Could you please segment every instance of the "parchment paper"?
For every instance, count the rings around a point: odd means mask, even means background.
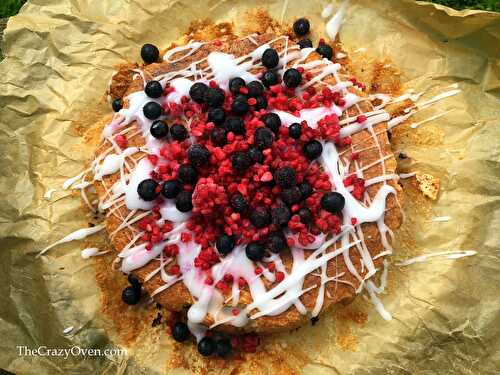
[[[445,7],[410,1],[351,1],[340,36],[354,62],[384,59],[399,68],[406,87],[437,92],[454,82],[463,91],[417,116],[417,120],[451,108],[447,115],[413,129],[403,126],[394,130],[395,147],[412,157],[402,167],[408,171],[420,170],[441,178],[440,198],[433,206],[417,192],[413,180],[402,181],[408,193],[405,223],[399,233],[394,262],[429,252],[465,249],[478,251],[475,257],[452,260],[441,258],[406,267],[391,266],[388,291],[380,298],[395,318],[390,322],[383,321],[369,302],[360,297],[349,307],[339,307],[312,327],[264,339],[262,352],[225,363],[219,360],[191,362],[181,356],[192,355],[193,348],[175,348],[162,327],[151,328],[148,320],[130,345],[120,338],[113,323],[101,310],[102,294],[95,281],[96,268],[104,266],[97,260],[83,260],[80,256],[81,243],[74,242],[57,247],[42,258],[35,258],[36,251],[77,229],[87,226],[88,220],[77,194],[61,190],[62,182],[82,171],[91,154],[81,137],[86,126],[110,109],[102,96],[116,64],[139,60],[140,45],[148,41],[164,47],[180,36],[194,19],[237,20],[248,10],[260,5],[278,19],[290,22],[301,15],[310,18],[316,39],[324,31],[324,21],[319,16],[327,1],[273,1],[29,0],[18,16],[11,18],[5,31],[4,60],[0,65],[0,172],[0,301],[0,367],[19,374],[90,373],[189,373],[203,369],[216,373],[293,373],[316,374],[497,374],[500,367],[500,142],[500,14],[475,11],[457,12]],[[17,346],[35,347],[128,348],[128,355],[108,357],[50,357],[20,356]],[[136,317],[129,324],[140,326],[142,318],[149,319],[151,312],[144,307],[123,314]],[[49,203],[42,195],[51,188],[57,189]],[[432,222],[435,216],[451,216],[448,222]],[[73,325],[73,332],[65,335],[62,330]],[[90,243],[103,241],[95,236]]]

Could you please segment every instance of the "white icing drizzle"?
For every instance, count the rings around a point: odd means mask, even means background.
[[[44,194],[43,198],[50,201],[52,197],[52,196],[57,190],[53,188],[48,190],[47,190]]]
[[[109,250],[105,251],[99,251],[99,249],[94,247],[90,247],[92,248],[87,248],[82,250],[81,253],[81,257],[84,259],[88,259],[91,257],[98,256],[106,254],[110,252]]]
[[[348,0],[344,0],[338,10],[335,14],[328,22],[326,25],[326,32],[329,37],[331,40],[335,40],[344,18],[348,4]]]
[[[74,329],[74,326],[68,326],[70,327],[66,327],[63,331],[63,334],[68,335],[66,334],[70,334]]]
[[[333,4],[328,4],[322,11],[321,16],[322,18],[326,18],[330,17],[333,13],[333,9],[334,10]]]
[[[38,258],[54,247],[63,243],[70,242],[75,240],[79,240],[83,239],[104,229],[105,225],[98,225],[93,227],[80,229],[70,234],[41,250],[37,255]]]
[[[432,222],[446,222],[451,220],[451,216],[441,216],[439,217],[434,217],[432,220]]]
[[[478,253],[473,250],[457,250],[455,251],[446,251],[427,254],[422,255],[396,263],[396,265],[402,267],[410,265],[415,263],[419,263],[424,262],[432,258],[437,257],[443,256],[447,259],[452,259],[452,260],[475,255]]]
[[[412,177],[416,175],[418,173],[416,172],[411,172],[409,173],[400,173],[399,176],[401,179],[407,179]]]

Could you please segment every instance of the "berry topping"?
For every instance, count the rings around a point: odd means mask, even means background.
[[[264,87],[261,82],[257,81],[251,81],[247,86],[248,92],[248,96],[251,97],[258,97],[262,95],[264,91]]]
[[[151,44],[144,44],[141,49],[141,56],[143,60],[146,64],[154,63],[154,62],[158,61],[159,55],[159,51],[157,47]]]
[[[155,180],[151,179],[146,179],[142,181],[141,181],[138,186],[137,188],[137,192],[140,198],[146,201],[152,201],[157,198],[158,194],[157,190],[158,184]]]
[[[269,113],[264,116],[263,116],[262,120],[267,128],[271,129],[274,133],[278,133],[279,129],[281,125],[281,120],[279,116],[275,113]]]
[[[279,186],[286,189],[295,186],[296,182],[296,175],[295,170],[291,167],[284,167],[277,169],[274,173],[274,179]]]
[[[229,90],[235,95],[240,93],[240,89],[245,86],[246,83],[245,82],[242,78],[238,77],[234,77],[236,78],[232,78],[229,82]]]
[[[161,139],[167,136],[169,132],[169,129],[166,123],[160,120],[155,120],[152,124],[150,130],[151,135],[155,138],[160,139]]]
[[[255,98],[256,101],[254,105],[255,109],[259,110],[264,109],[265,109],[268,107],[268,103],[266,99],[262,96],[259,96]]]
[[[288,133],[290,137],[295,139],[299,139],[302,133],[302,127],[300,123],[292,123],[288,128]]]
[[[274,253],[278,253],[282,251],[287,245],[286,239],[283,234],[282,232],[274,232],[269,235],[266,245],[268,250]]]
[[[324,44],[321,44],[317,47],[316,52],[320,54],[323,58],[332,59],[333,55],[333,51],[332,47],[328,45],[323,43]]]
[[[303,36],[307,34],[308,33],[310,29],[310,25],[309,21],[305,18],[300,18],[294,22],[293,27],[294,32],[299,36]]]
[[[300,202],[302,200],[302,196],[300,192],[300,189],[296,186],[286,189],[284,189],[281,194],[281,198],[284,203],[289,206],[291,206],[295,204]]]
[[[230,253],[233,249],[235,245],[234,238],[225,234],[219,236],[216,241],[216,247],[219,253],[223,255],[226,255]]]
[[[230,340],[226,338],[223,338],[216,341],[216,345],[215,350],[216,355],[222,357],[226,357],[230,355],[232,351],[232,348]]]
[[[210,153],[206,147],[201,144],[195,144],[191,146],[190,145],[188,152],[188,158],[191,164],[195,166],[195,167],[199,167],[208,163],[210,157]]]
[[[298,185],[303,199],[305,199],[309,197],[313,193],[313,189],[311,185],[309,183],[305,182],[302,183]]]
[[[264,257],[265,253],[263,246],[256,242],[251,242],[246,246],[245,253],[246,251],[246,256],[251,260],[256,261],[260,261]]]
[[[311,223],[313,218],[311,210],[309,208],[303,207],[305,208],[301,208],[298,212],[298,214],[302,223],[307,224]]]
[[[260,127],[262,128],[257,128],[254,134],[254,141],[256,146],[259,150],[263,150],[271,147],[272,143],[273,143],[274,135],[272,131],[268,128]]]
[[[123,106],[122,102],[122,98],[117,98],[112,101],[112,108],[114,112],[117,112],[121,110]]]
[[[164,183],[162,187],[161,193],[164,197],[168,199],[172,199],[176,197],[181,191],[181,186],[178,181],[174,180],[169,180]]]
[[[286,86],[290,88],[294,88],[300,85],[300,84],[302,80],[302,76],[300,72],[296,69],[295,68],[291,68],[286,70],[283,76],[283,80]]]
[[[213,339],[209,337],[204,337],[198,344],[198,351],[201,355],[205,356],[209,356],[213,354],[215,350],[215,343]]]
[[[265,72],[262,77],[262,83],[265,85],[263,86],[269,87],[275,85],[279,82],[279,79],[278,75],[273,71],[269,70]]]
[[[286,226],[288,223],[291,217],[291,213],[288,207],[284,206],[278,206],[280,207],[273,208],[271,212],[272,220],[273,224],[280,226]]]
[[[253,147],[248,150],[248,155],[249,155],[253,162],[262,164],[264,161],[264,156],[262,152],[258,149],[254,147]]]
[[[299,39],[298,44],[301,49],[306,48],[312,48],[313,46],[313,45],[312,41],[308,38],[304,38],[300,40]]]
[[[329,193],[325,193],[321,199],[320,203],[322,208],[327,211],[333,213],[340,213],[344,207],[345,203],[345,199],[340,193],[336,192],[327,192]]]
[[[141,284],[139,280],[134,274],[130,273],[127,278],[128,282],[130,283],[132,287],[139,288],[137,289],[141,290]]]
[[[179,124],[173,124],[170,128],[170,132],[173,139],[177,141],[183,141],[188,138],[189,135],[187,130],[183,125]]]
[[[190,335],[190,333],[188,327],[185,323],[181,322],[176,322],[172,329],[172,335],[175,340],[179,342],[183,342],[183,341],[187,340]]]
[[[139,302],[141,295],[141,291],[139,288],[132,286],[127,286],[122,292],[122,301],[129,305],[135,305]]]
[[[213,88],[209,87],[204,94],[204,102],[210,107],[220,107],[224,103],[225,95],[224,91],[222,89],[218,88]]]
[[[323,148],[322,144],[319,141],[315,140],[311,140],[304,145],[303,150],[303,151],[305,155],[308,159],[313,160],[317,158],[322,154]]]
[[[279,61],[279,56],[276,50],[271,48],[267,48],[263,53],[262,56],[262,63],[266,68],[270,69],[274,68],[278,65]]]
[[[224,123],[225,117],[225,113],[223,109],[221,108],[213,108],[208,111],[207,117],[208,121],[212,122],[216,125],[221,125]]]
[[[176,207],[179,211],[184,212],[188,212],[192,210],[193,208],[192,200],[192,196],[190,192],[185,191],[181,191],[177,196],[176,201]]]
[[[194,167],[189,164],[184,164],[179,167],[179,168],[177,172],[177,176],[178,180],[182,183],[189,184],[194,184],[198,178],[198,174]]]
[[[152,80],[147,83],[144,90],[147,96],[151,98],[157,98],[161,97],[163,93],[163,89],[161,83],[158,81]]]
[[[231,198],[230,202],[231,206],[235,212],[239,213],[243,213],[247,211],[248,207],[248,203],[246,199],[241,194],[237,193],[231,197]]]
[[[163,111],[161,105],[155,102],[149,102],[144,105],[143,110],[144,115],[147,119],[154,120],[161,116]]]
[[[245,134],[245,128],[243,120],[239,117],[234,116],[230,116],[226,119],[225,123],[225,127],[228,132],[232,132],[237,135],[241,135]]]
[[[245,152],[236,152],[231,156],[231,160],[232,166],[235,170],[239,171],[243,171],[247,169],[253,164],[251,159],[249,155]]]
[[[192,100],[196,102],[201,104],[204,100],[204,96],[208,89],[207,85],[201,82],[197,82],[192,85],[189,91],[189,94]]]
[[[268,226],[271,222],[271,217],[269,212],[266,208],[262,207],[257,208],[251,212],[250,216],[250,220],[253,226],[257,228],[262,228]]]
[[[227,138],[226,131],[224,128],[218,127],[213,129],[210,136],[212,141],[214,145],[218,146],[222,146],[226,144],[227,142]]]
[[[248,112],[249,108],[250,108],[247,100],[245,96],[240,96],[233,102],[231,108],[233,112],[234,113],[238,115],[243,115]]]

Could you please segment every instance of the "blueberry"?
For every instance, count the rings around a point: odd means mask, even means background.
[[[254,99],[256,99],[256,103],[254,106],[255,109],[258,110],[265,109],[268,107],[268,103],[266,99],[262,96],[259,96]]]
[[[245,250],[247,258],[248,258],[253,261],[260,261],[264,257],[265,253],[263,246],[256,242],[252,242],[247,245]]]
[[[228,116],[225,122],[225,127],[228,132],[232,132],[236,135],[241,135],[245,134],[245,128],[244,123],[242,118],[234,116]]]
[[[310,184],[306,182],[301,182],[303,183],[299,184],[299,188],[302,196],[302,199],[305,199],[309,197],[313,193],[313,189],[311,185]]]
[[[160,139],[164,138],[167,136],[169,132],[169,128],[165,122],[160,120],[155,120],[152,124],[150,130],[151,135],[155,138]]]
[[[302,196],[300,192],[300,189],[296,186],[289,188],[283,190],[281,194],[281,198],[284,203],[289,206],[293,206],[293,205],[298,203],[302,200]]]
[[[173,124],[170,128],[170,132],[173,139],[181,142],[188,138],[189,135],[187,130],[183,125],[179,124]]]
[[[197,180],[198,176],[197,172],[194,167],[189,164],[184,164],[179,167],[179,168],[177,172],[177,176],[178,180],[182,183],[189,184],[194,184]]]
[[[209,356],[213,354],[215,350],[215,343],[213,339],[209,337],[204,337],[198,344],[198,351],[201,355],[205,356]]]
[[[226,255],[230,253],[233,249],[235,245],[234,237],[223,234],[216,239],[216,247],[219,253],[223,255]]]
[[[158,184],[155,180],[151,179],[145,179],[138,184],[137,190],[139,197],[143,200],[148,201],[152,201],[157,198],[158,194],[156,190],[158,186]]]
[[[150,44],[144,44],[141,49],[141,56],[143,60],[146,64],[149,64],[158,61],[159,56],[159,52],[158,48],[154,45]]]
[[[321,199],[320,203],[322,208],[327,211],[333,213],[340,213],[344,207],[345,205],[345,198],[340,193],[336,192],[327,192],[329,193],[325,193]]]
[[[117,112],[121,110],[123,106],[122,99],[123,98],[117,98],[112,101],[112,108],[114,112]]]
[[[310,29],[310,25],[309,21],[305,18],[301,18],[297,20],[296,20],[293,25],[293,29],[296,34],[300,36],[306,35],[309,31]]]
[[[262,120],[267,128],[271,129],[274,133],[278,133],[279,129],[281,125],[281,121],[280,116],[275,113],[268,113],[262,117]]]
[[[236,78],[232,78],[229,82],[229,90],[235,95],[240,93],[240,88],[245,87],[245,82],[242,78],[238,77],[234,77]]]
[[[264,87],[261,82],[257,81],[252,81],[247,85],[248,93],[247,95],[250,97],[258,97],[262,95],[264,91]]]
[[[155,102],[149,102],[144,105],[143,110],[144,115],[147,119],[154,120],[161,116],[163,111],[163,109],[160,104],[159,104]]]
[[[243,98],[238,98],[237,100],[233,101],[231,108],[233,113],[237,114],[238,115],[243,115],[249,111],[250,107],[245,97]]]
[[[266,242],[266,249],[274,253],[279,253],[283,250],[284,250],[287,245],[286,239],[282,232],[274,232],[269,235],[269,236]]]
[[[265,85],[263,86],[269,87],[278,84],[279,80],[279,79],[278,75],[273,71],[269,70],[265,72],[262,77],[262,83]]]
[[[187,340],[190,334],[188,327],[185,323],[181,322],[176,322],[172,329],[172,335],[175,340],[179,342],[183,342],[183,341]]]
[[[192,196],[190,192],[184,191],[182,191],[177,195],[176,200],[176,207],[179,211],[184,212],[188,212],[192,210],[193,208],[192,200]]]
[[[139,290],[139,293],[141,290],[141,284],[139,280],[134,274],[130,273],[127,278],[127,279],[131,286]]]
[[[192,100],[196,102],[201,104],[204,100],[204,96],[208,89],[207,85],[201,82],[195,82],[191,87],[189,91],[189,94]]]
[[[290,188],[296,185],[296,175],[295,171],[292,167],[286,166],[281,168],[280,168],[275,171],[273,177],[277,184],[284,189]]]
[[[316,49],[316,52],[320,54],[323,58],[326,58],[330,60],[333,56],[333,51],[332,47],[328,45],[323,43],[324,44],[320,44]]]
[[[247,169],[253,164],[252,160],[248,154],[249,153],[243,152],[235,152],[231,157],[232,168],[238,171],[243,171]]]
[[[322,154],[323,148],[322,144],[319,141],[315,140],[311,140],[304,145],[303,150],[303,151],[305,155],[308,159],[313,160],[317,158]]]
[[[298,213],[300,220],[303,224],[307,224],[311,223],[313,218],[311,210],[308,208],[304,207],[299,210]]]
[[[172,199],[174,198],[181,192],[182,188],[180,184],[177,180],[168,180],[170,181],[165,181],[162,187],[161,193],[164,197],[168,199]]]
[[[290,88],[294,88],[300,85],[300,84],[302,80],[302,76],[300,72],[296,69],[295,68],[291,68],[286,70],[283,76],[283,80],[286,86]]]
[[[122,301],[129,305],[135,305],[139,302],[141,295],[141,291],[137,287],[131,286],[127,286],[122,292]]]
[[[224,146],[227,142],[227,138],[226,131],[224,128],[220,127],[216,127],[211,131],[211,135],[210,135],[212,142],[215,146]]]
[[[208,111],[207,116],[208,121],[212,122],[216,125],[220,125],[223,124],[226,116],[224,110],[221,108],[213,108]]]
[[[246,199],[239,193],[235,193],[231,198],[230,202],[231,206],[235,212],[240,213],[245,213],[248,208],[248,203]]]
[[[262,164],[264,161],[264,156],[262,152],[258,149],[255,147],[253,147],[248,150],[248,154],[252,160],[253,162]]]
[[[216,341],[216,346],[215,351],[218,356],[222,357],[226,357],[230,355],[232,351],[232,348],[230,340],[226,338],[223,338]]]
[[[196,167],[199,167],[208,163],[210,158],[210,153],[208,149],[203,145],[201,144],[194,144],[189,147],[188,152],[188,158],[191,164]]]
[[[299,40],[298,44],[300,48],[300,49],[307,48],[312,48],[313,46],[313,45],[312,41],[308,38],[304,38],[300,40]]]
[[[288,129],[288,133],[291,138],[298,139],[300,138],[302,131],[302,125],[299,123],[292,123],[289,127]]]
[[[261,60],[263,65],[267,68],[270,69],[274,68],[278,65],[279,61],[279,56],[276,50],[271,48],[268,48],[263,52]]]
[[[225,94],[223,90],[219,88],[213,88],[209,87],[204,94],[204,101],[208,106],[212,108],[217,107],[221,107],[224,102],[225,96]]]
[[[271,211],[272,220],[273,224],[280,226],[286,226],[288,223],[291,217],[291,213],[288,207],[284,206],[278,206],[280,207],[273,208]]]
[[[263,150],[271,147],[274,139],[274,135],[273,133],[269,128],[265,127],[260,127],[255,130],[254,137],[254,141],[255,145],[259,150]]]
[[[257,228],[262,228],[268,226],[271,222],[271,217],[269,212],[266,208],[262,207],[258,207],[250,213],[250,220],[253,226]]]
[[[158,81],[152,80],[147,83],[144,90],[147,96],[151,98],[157,98],[161,97],[163,93],[163,89],[161,83]]]

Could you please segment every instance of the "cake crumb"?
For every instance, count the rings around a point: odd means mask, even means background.
[[[436,200],[438,195],[440,186],[440,179],[429,174],[417,172],[416,176],[418,186],[423,195],[431,199],[432,200]]]

